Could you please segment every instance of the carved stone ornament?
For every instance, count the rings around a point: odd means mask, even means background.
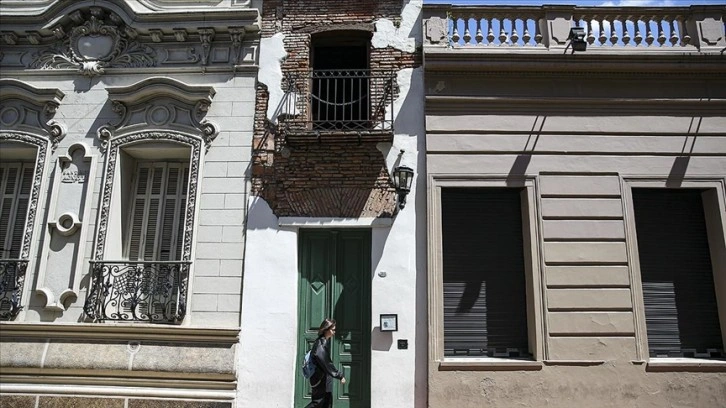
[[[108,141],[108,149],[101,203],[100,214],[98,222],[98,236],[95,249],[94,259],[103,261],[110,212],[112,192],[118,159],[118,152],[122,146],[150,140],[159,141],[167,141],[184,144],[190,147],[191,151],[189,174],[189,185],[185,211],[184,238],[182,249],[182,261],[191,260],[192,239],[201,153],[201,138],[184,134],[164,131],[147,131],[115,137]]]
[[[191,85],[166,77],[152,77],[128,86],[107,88],[114,112],[119,115],[119,120],[99,128],[97,136],[101,143],[101,148],[104,152],[108,147],[109,141],[125,134],[155,130],[173,130],[186,134],[196,135],[204,141],[207,151],[219,132],[216,125],[204,119],[215,93],[214,88],[207,86]]]
[[[55,32],[69,35],[61,35],[61,40],[54,45],[37,53],[30,64],[30,68],[45,69],[56,69],[77,68],[82,75],[93,77],[104,73],[105,68],[116,67],[124,68],[145,67],[152,67],[156,65],[156,55],[152,49],[133,40],[129,34],[130,27],[124,27],[122,19],[110,11],[97,7],[89,7],[90,15],[86,15],[79,10],[70,15],[70,23],[78,25],[64,28],[60,25]],[[108,13],[108,23],[104,17],[104,13]]]
[[[0,79],[0,126],[6,128],[45,137],[50,141],[53,150],[65,136],[67,132],[65,125],[52,119],[64,96],[63,92],[57,89],[46,89],[36,88],[22,81],[11,79]]]

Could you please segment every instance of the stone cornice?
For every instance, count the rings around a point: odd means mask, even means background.
[[[159,341],[179,343],[211,343],[232,345],[238,343],[240,329],[195,328],[174,326],[164,326],[148,324],[51,324],[39,323],[35,324],[4,322],[0,324],[0,341],[15,338],[45,340],[50,338],[57,339],[113,340],[146,341]]]
[[[470,74],[489,72],[508,72],[512,74],[526,72],[579,73],[613,73],[617,72],[650,74],[671,73],[726,74],[726,55],[706,53],[636,52],[607,53],[591,52],[572,54],[564,54],[560,51],[533,48],[529,50],[516,50],[496,49],[492,50],[476,49],[448,49],[436,47],[424,47],[426,73],[464,72]]]
[[[212,5],[208,6],[200,5],[198,1],[194,5],[186,4],[175,6],[162,0],[133,0],[111,1],[83,0],[50,0],[44,4],[29,5],[26,1],[6,1],[0,7],[0,22],[6,30],[9,26],[16,30],[23,30],[24,25],[29,27],[56,23],[63,16],[67,16],[77,10],[93,6],[107,8],[118,14],[128,24],[132,24],[138,29],[147,29],[154,28],[160,25],[167,26],[172,24],[177,28],[195,28],[202,22],[204,27],[222,27],[243,25],[250,26],[250,31],[259,31],[259,10],[248,6],[222,7]]]

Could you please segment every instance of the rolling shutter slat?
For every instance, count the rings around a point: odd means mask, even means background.
[[[724,357],[711,261],[701,191],[692,189],[633,189],[633,196],[649,350],[651,357]]]
[[[470,189],[447,188],[442,190],[442,206],[444,317],[444,353],[448,356],[461,356],[529,357],[526,318],[526,307],[520,189]]]

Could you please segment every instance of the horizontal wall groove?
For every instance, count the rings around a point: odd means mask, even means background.
[[[572,242],[582,243],[583,242],[591,243],[610,242],[626,242],[624,238],[592,238],[588,237],[580,238],[564,238],[554,237],[552,238],[544,237],[544,242],[559,242],[563,243]]]
[[[588,198],[592,199],[609,198],[621,198],[621,194],[591,194],[587,195],[567,194],[541,194],[540,197],[543,198],[569,198],[588,199]]]
[[[623,220],[623,216],[541,216],[542,220],[559,220],[566,221],[570,220],[575,221],[593,221],[616,220]],[[577,198],[582,198],[581,196]],[[586,197],[582,199],[587,199]]]
[[[606,137],[610,136],[617,137],[726,137],[726,132],[698,133],[670,132],[652,132],[654,133],[640,132],[598,131],[569,131],[540,130],[534,131],[486,129],[476,128],[478,129],[466,129],[450,130],[439,129],[427,130],[427,135],[454,135],[462,137],[470,136],[474,137],[490,135],[493,136],[505,136],[509,135],[522,136],[530,136],[534,137],[543,136],[602,136]]]
[[[648,152],[644,151],[636,152],[632,152],[580,151],[549,150],[535,151],[507,150],[439,150],[433,151],[429,149],[426,155],[507,155],[511,155],[515,154],[528,156],[543,155],[582,156],[629,156],[658,157],[726,157],[726,153],[720,153],[660,152]]]
[[[634,308],[630,307],[600,307],[602,308],[594,307],[554,307],[550,306],[547,310],[550,312],[632,312]]]
[[[634,337],[634,332],[587,332],[565,333],[564,332],[558,333],[553,333],[549,333],[549,337],[554,338],[567,338],[580,337],[584,338],[599,337]]]
[[[627,284],[571,284],[547,284],[546,287],[548,289],[629,289],[631,285]]]
[[[572,261],[568,262],[554,261],[550,261],[545,263],[546,266],[628,266],[628,262],[616,261],[611,262],[601,261],[594,262],[580,261]]]

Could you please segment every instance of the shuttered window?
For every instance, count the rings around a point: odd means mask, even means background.
[[[691,357],[712,358],[725,357],[720,327],[702,196],[702,190],[688,189],[632,189],[633,200],[649,351],[651,357]]]
[[[128,259],[134,261],[160,261],[181,260],[181,252],[183,244],[184,216],[186,207],[188,176],[189,170],[187,164],[179,163],[153,162],[154,163],[143,162],[138,165],[135,177],[130,226],[130,234],[127,246]]]
[[[0,259],[19,259],[23,238],[34,171],[34,163],[17,162],[0,164],[0,245]]]
[[[532,357],[528,347],[528,341],[523,233],[521,190],[508,188],[443,188],[441,194],[442,218],[444,329],[444,356]]]

